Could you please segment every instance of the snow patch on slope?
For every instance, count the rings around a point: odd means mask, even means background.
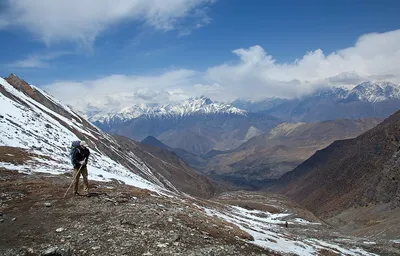
[[[55,174],[61,174],[67,172],[71,172],[71,165],[69,157],[69,147],[72,141],[80,139],[56,119],[53,116],[57,118],[79,132],[88,136],[94,140],[97,140],[96,136],[89,131],[85,130],[82,124],[74,120],[70,120],[56,113],[35,101],[10,85],[6,80],[0,77],[0,83],[7,92],[18,98],[14,101],[0,93],[0,137],[0,146],[6,146],[17,147],[29,150],[36,155],[48,157],[48,159],[42,158],[38,158],[31,162],[20,166],[11,165],[8,163],[0,163],[0,167],[28,172],[45,172]],[[92,179],[108,181],[112,178],[140,188],[144,188],[154,190],[162,190],[161,187],[155,185],[142,178],[100,152],[96,149],[91,149],[91,155],[88,168]],[[80,118],[74,114],[74,117]],[[96,128],[92,128],[97,132]]]
[[[271,139],[277,138],[283,136],[287,136],[297,128],[305,124],[305,123],[300,122],[298,123],[283,123],[277,126],[268,133],[268,138]]]
[[[252,126],[250,126],[245,136],[244,140],[246,141],[252,138],[262,134],[264,132]]]
[[[340,252],[341,255],[350,255],[354,256],[365,255],[369,256],[377,254],[370,253],[360,248],[347,249],[340,245],[335,243],[322,241],[318,239],[302,239],[301,241],[286,232],[282,226],[285,222],[284,218],[288,217],[291,214],[285,213],[279,213],[275,214],[258,210],[249,210],[236,206],[231,206],[229,210],[224,211],[198,206],[200,208],[208,215],[220,218],[228,222],[236,225],[244,231],[253,236],[254,240],[251,242],[256,245],[282,253],[301,255],[319,255],[318,251],[323,249],[334,252]],[[310,222],[296,218],[295,222]],[[296,223],[288,221],[290,226]]]

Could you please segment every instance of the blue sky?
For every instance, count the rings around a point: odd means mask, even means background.
[[[123,0],[118,7],[114,1],[106,0],[67,1],[55,0],[50,5],[48,0],[10,0],[0,8],[0,63],[3,77],[13,72],[34,84],[41,86],[62,100],[71,103],[74,91],[78,90],[84,93],[102,92],[87,101],[104,104],[104,99],[99,99],[105,95],[132,99],[123,104],[147,101],[171,101],[204,94],[220,100],[231,100],[238,97],[253,99],[272,96],[293,97],[324,85],[347,85],[351,82],[387,78],[397,83],[398,70],[391,67],[397,64],[394,53],[399,55],[400,1],[392,0],[335,0],[280,0]],[[125,84],[115,86],[115,82]],[[382,61],[380,65],[376,64],[377,60]],[[382,65],[390,66],[383,70]]]

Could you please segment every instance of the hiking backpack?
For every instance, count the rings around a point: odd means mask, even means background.
[[[78,149],[79,150],[80,145],[80,141],[72,141],[69,154],[72,165],[73,163],[73,154],[75,149]]]

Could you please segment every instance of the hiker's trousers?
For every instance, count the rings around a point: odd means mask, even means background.
[[[83,178],[84,190],[88,192],[89,187],[88,180],[88,174],[87,167],[85,166],[81,168],[78,175],[77,175],[79,168],[74,168],[74,177],[76,177],[74,181],[74,193],[77,193],[78,191],[79,181],[81,174]]]

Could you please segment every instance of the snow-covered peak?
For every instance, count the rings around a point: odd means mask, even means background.
[[[331,88],[324,88],[316,91],[313,95],[307,97],[316,97],[326,99],[330,99],[339,100],[343,99],[347,97],[349,93],[349,91],[343,88],[335,87]]]
[[[338,101],[343,100],[350,101],[354,101],[377,102],[384,101],[392,99],[400,99],[400,88],[398,85],[388,82],[373,82],[369,81],[359,84],[352,89],[346,88],[341,88],[337,87],[329,88],[325,88],[317,90],[314,94],[306,97],[309,98],[314,98],[316,97],[324,99],[328,99]]]
[[[139,105],[134,105],[130,107],[126,107],[122,109],[118,110],[119,109],[98,109],[96,112],[91,114],[89,111],[86,111],[88,117],[91,122],[96,122],[94,121],[103,122],[101,123],[107,122],[111,119],[115,121],[123,121],[136,118],[141,116],[149,111],[150,107],[145,104],[137,104]]]
[[[156,104],[137,104],[117,111],[113,110],[108,110],[100,111],[93,115],[89,116],[89,120],[93,122],[97,121],[102,123],[111,121],[124,121],[144,116],[152,118],[155,117],[179,117],[202,114],[204,115],[213,114],[224,114],[247,115],[246,111],[236,108],[229,104],[225,103],[215,102],[204,96],[196,98],[191,98],[178,103],[164,104],[166,105]]]
[[[191,98],[183,101],[177,104],[160,105],[152,109],[146,114],[149,116],[185,116],[197,114],[230,114],[245,115],[246,111],[236,108],[228,104],[224,103],[214,102],[210,99],[203,96],[198,98]]]
[[[358,85],[352,89],[349,93],[348,98],[351,99],[356,99],[361,101],[374,102],[379,102],[392,99],[400,99],[400,88],[398,85],[388,82],[365,82]]]

